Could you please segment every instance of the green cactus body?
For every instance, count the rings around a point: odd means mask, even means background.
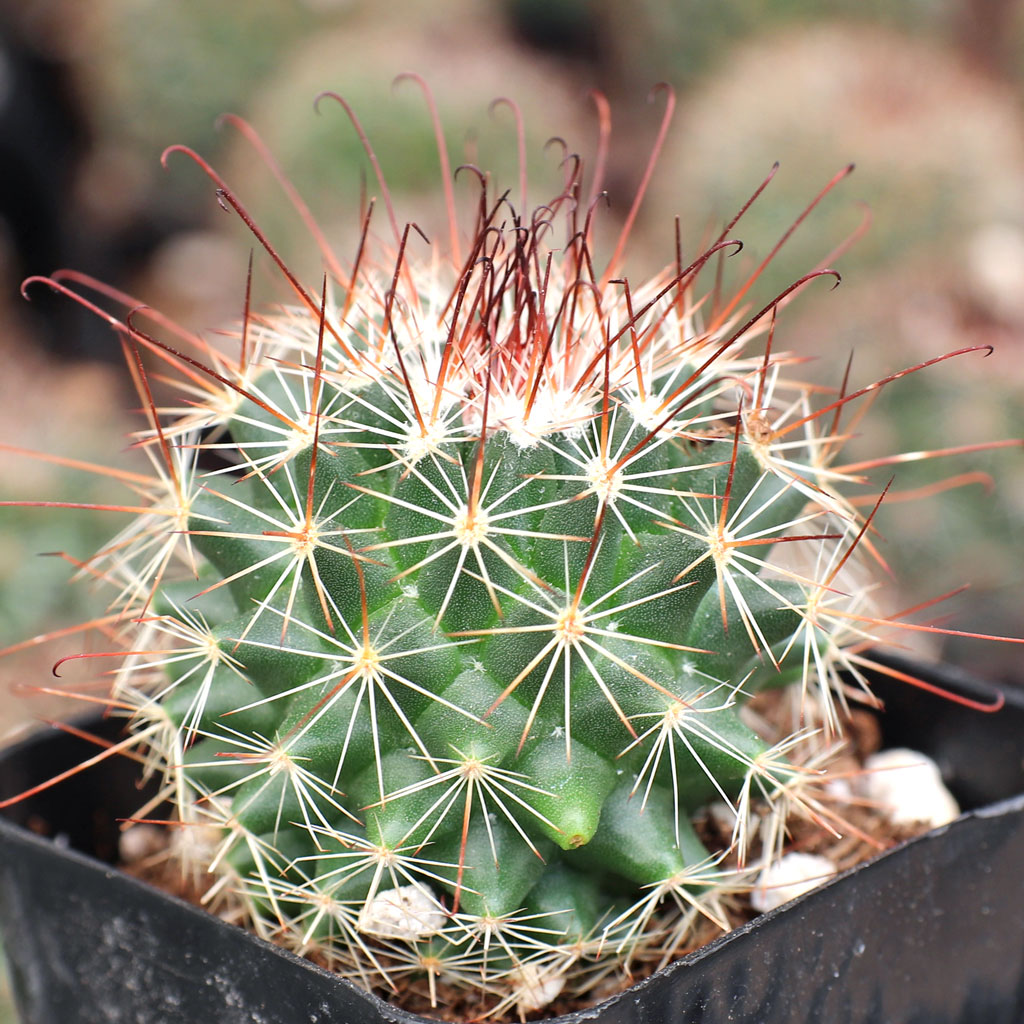
[[[700,543],[672,538],[659,523],[677,523],[681,503],[700,503],[706,519],[718,514],[715,499],[692,497],[693,445],[680,438],[635,461],[643,489],[613,497],[602,511],[587,472],[588,450],[600,446],[601,420],[548,434],[525,448],[498,431],[483,447],[473,438],[440,444],[427,457],[345,477],[334,470],[331,447],[319,452],[313,491],[321,538],[309,545],[313,562],[292,568],[288,545],[262,539],[261,525],[280,525],[282,498],[304,496],[291,466],[250,481],[241,516],[234,486],[203,505],[231,528],[194,537],[195,546],[226,574],[244,572],[231,586],[240,614],[228,621],[221,648],[244,667],[252,662],[261,729],[280,759],[277,772],[256,771],[233,791],[235,814],[244,827],[263,833],[311,821],[340,824],[338,805],[364,821],[376,842],[397,847],[429,843],[466,869],[459,877],[480,910],[514,911],[544,873],[537,843],[561,847],[568,864],[600,828],[628,835],[635,822],[615,824],[631,801],[607,801],[612,792],[633,793],[643,745],[620,757],[636,737],[637,716],[664,716],[677,704],[703,719],[689,744],[673,739],[679,790],[697,794],[681,810],[690,815],[704,799],[710,778],[726,789],[744,777],[759,743],[738,718],[736,701],[702,715],[703,690],[737,684],[736,670],[756,656],[745,630],[718,627],[714,654],[696,650],[694,620],[719,614],[714,575],[688,569],[701,559]],[[595,867],[648,884],[687,866],[669,817],[657,839],[624,851],[612,842]],[[369,449],[388,427],[384,416],[363,426],[345,425],[345,445]],[[791,520],[791,503],[778,499],[756,517],[757,529],[779,530]],[[372,534],[350,531],[348,514],[366,500],[378,505]],[[700,474],[708,493],[726,491],[729,463]],[[232,718],[213,705],[200,727],[214,740]],[[617,441],[619,451],[640,443],[648,430],[632,424]],[[468,823],[469,844],[484,860],[465,864],[459,848]],[[233,733],[214,754],[232,762]],[[306,787],[301,781],[308,770],[320,783]],[[499,851],[501,872],[488,870]]]
[[[596,273],[589,235],[574,228],[574,184],[533,217],[483,198],[478,229],[459,259],[396,235],[397,252],[356,261],[352,279],[335,258],[320,299],[294,281],[296,304],[245,320],[237,359],[204,348],[183,357],[134,326],[123,329],[134,346],[142,340],[187,382],[185,411],[152,411],[144,439],[160,469],[139,522],[95,561],[116,583],[132,631],[116,689],[186,825],[213,831],[207,867],[261,932],[382,990],[403,976],[481,992],[493,1009],[534,1010],[563,988],[583,992],[607,963],[668,956],[699,913],[721,922],[721,897],[742,882],[742,859],[753,847],[752,802],[766,812],[800,774],[785,757],[819,725],[835,730],[838,669],[851,667],[843,648],[867,634],[847,625],[865,599],[835,579],[855,563],[864,522],[836,490],[843,476],[832,471],[839,405],[822,422],[805,391],[780,380],[783,356],[745,351],[773,322],[776,302],[746,315],[698,287],[701,268],[722,245],[632,291],[616,265]],[[793,679],[804,697],[792,737],[760,736],[743,708],[756,689]],[[735,822],[732,845],[706,848],[691,822],[710,803],[727,805]],[[196,452],[226,457],[228,468],[199,469]],[[567,215],[565,240],[552,238],[560,215]]]
[[[202,594],[186,601],[179,584],[162,583],[155,602],[167,620],[186,607],[202,616],[202,656],[180,662],[142,719],[169,719],[185,757],[173,770],[192,803],[185,817],[225,818],[227,863],[241,878],[250,914],[280,923],[364,980],[381,961],[475,957],[484,990],[520,999],[523,967],[559,958],[558,979],[614,947],[634,953],[643,940],[629,911],[651,887],[698,905],[715,895],[707,876],[722,854],[704,848],[689,820],[712,799],[732,804],[753,778],[768,793],[777,781],[758,767],[767,744],[740,718],[749,680],[778,674],[777,654],[798,639],[816,582],[768,566],[773,543],[794,538],[827,565],[850,540],[855,520],[807,497],[819,486],[810,446],[777,464],[743,434],[743,408],[728,409],[722,398],[764,378],[764,365],[735,356],[742,335],[708,332],[678,315],[679,289],[665,289],[632,324],[621,302],[580,304],[585,326],[560,323],[578,260],[561,253],[559,288],[549,268],[545,312],[533,264],[511,247],[502,257],[532,303],[527,310],[503,295],[505,325],[495,332],[480,314],[429,309],[418,285],[405,298],[403,323],[384,330],[385,308],[353,328],[325,303],[322,330],[291,339],[272,317],[263,322],[264,358],[248,367],[245,394],[218,428],[232,441],[237,470],[205,481],[190,505],[189,544],[204,561]],[[318,900],[346,928],[305,927]],[[317,311],[298,309],[278,318],[317,325]],[[715,346],[725,352],[703,367],[697,354]],[[503,934],[480,947],[480,928]]]

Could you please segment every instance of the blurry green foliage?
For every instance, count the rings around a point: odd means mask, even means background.
[[[564,52],[588,54],[614,67],[608,78],[647,84],[664,78],[682,89],[695,85],[727,58],[731,47],[747,39],[791,27],[841,19],[911,30],[916,34],[948,34],[960,5],[953,0],[917,0],[896,4],[886,0],[781,0],[768,4],[756,4],[746,0],[636,0],[628,5],[611,0],[503,0],[512,19],[530,39],[548,39],[550,48],[559,42]]]
[[[273,71],[287,47],[310,32],[322,19],[308,7],[293,0],[265,0],[252,4],[212,4],[202,0],[136,0],[130,3],[104,0],[94,10],[92,31],[101,49],[90,75],[99,87],[92,94],[99,132],[119,135],[142,152],[159,155],[170,139],[183,140],[196,148],[216,148],[215,118],[226,111],[244,109],[254,89]]]
[[[65,551],[79,559],[88,558],[111,538],[112,519],[99,513],[48,511],[29,508],[20,510],[5,510],[4,527],[0,538],[0,648],[38,633],[102,613],[102,601],[93,594],[86,579],[69,586],[68,581],[74,570],[57,552]],[[104,500],[97,485],[84,488],[60,488],[66,500],[81,500],[84,492],[95,501]]]

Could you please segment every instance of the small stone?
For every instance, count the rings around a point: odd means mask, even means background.
[[[713,823],[720,831],[727,834],[731,833],[737,823],[737,812],[731,805],[721,801],[714,801],[708,807],[708,812]]]
[[[121,833],[118,846],[119,859],[122,864],[128,865],[135,864],[167,848],[167,838],[165,830],[155,825],[138,824],[132,826]]]
[[[415,940],[437,934],[443,927],[445,919],[444,913],[435,900],[419,887],[411,884],[378,893],[362,910],[359,916],[358,927],[361,932],[381,938]]]
[[[533,963],[523,963],[511,976],[515,989],[517,1006],[521,1014],[544,1009],[560,994],[565,984],[565,979],[562,973],[554,971],[551,966],[538,965]]]
[[[824,786],[824,792],[829,798],[838,803],[847,804],[851,802],[855,794],[852,786],[849,780],[845,778],[834,778],[828,780]]]
[[[837,867],[827,858],[819,855],[796,852],[790,852],[763,870],[757,884],[751,893],[750,900],[754,909],[762,913],[776,908],[816,888],[836,875]]]
[[[182,827],[173,829],[170,838],[170,849],[175,859],[186,867],[199,867],[205,871],[207,867],[215,858],[224,838],[224,830],[214,825],[201,822],[192,822]]]
[[[858,787],[865,798],[880,807],[894,824],[908,825],[920,822],[934,829],[953,820],[961,813],[958,804],[943,782],[937,764],[924,753],[905,748],[892,748],[870,756],[864,763],[865,772]]]

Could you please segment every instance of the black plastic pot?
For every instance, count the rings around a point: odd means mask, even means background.
[[[953,791],[969,811],[955,823],[914,840],[700,950],[620,995],[582,1013],[555,1019],[562,1024],[720,1024],[811,1024],[1015,1024],[1024,1020],[1024,795],[1024,759],[1024,694],[1011,691],[1000,713],[986,716],[880,678],[877,688],[890,706],[883,727],[889,742],[922,749],[938,760]],[[120,873],[96,857],[110,858],[116,847],[116,818],[130,815],[143,799],[133,783],[135,766],[118,758],[12,807],[0,823],[0,919],[16,998],[26,1024],[115,1021],[139,1024],[411,1024],[424,1019],[396,1010],[310,964]],[[65,733],[49,732],[0,754],[0,800],[73,765],[92,749]],[[927,670],[940,685],[983,699],[992,694],[982,685],[952,670]]]

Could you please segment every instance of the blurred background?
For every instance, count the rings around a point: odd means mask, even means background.
[[[531,176],[537,203],[552,194],[562,150],[544,143],[556,134],[581,153],[592,153],[598,129],[589,89],[601,89],[612,105],[613,137],[606,222],[613,237],[647,163],[665,101],[647,94],[659,80],[675,86],[679,107],[632,245],[632,277],[672,261],[675,214],[688,252],[736,211],[778,159],[782,169],[741,225],[747,248],[728,273],[749,272],[831,176],[853,160],[857,170],[828,195],[781,252],[752,298],[759,305],[813,267],[871,217],[870,229],[837,262],[845,281],[833,294],[816,284],[781,316],[777,344],[810,358],[802,373],[819,383],[836,386],[853,350],[852,387],[954,348],[992,343],[996,353],[942,364],[884,391],[851,443],[852,457],[1020,437],[1024,431],[1024,5],[1016,0],[793,0],[767,5],[744,0],[446,0],[384,4],[357,0],[0,0],[0,443],[130,466],[126,437],[135,405],[115,337],[99,319],[37,285],[26,303],[18,293],[23,277],[70,266],[126,290],[191,328],[211,328],[240,314],[250,240],[238,219],[219,210],[209,181],[184,158],[158,159],[169,142],[191,145],[218,168],[292,264],[311,280],[319,279],[318,254],[251,143],[217,116],[232,111],[251,120],[344,254],[355,237],[361,188],[378,191],[355,133],[334,103],[314,113],[313,96],[331,88],[351,101],[375,147],[402,216],[430,226],[437,210],[440,174],[424,97],[412,83],[392,84],[399,71],[418,71],[434,90],[454,164],[468,158],[516,184],[513,113],[488,101],[509,95],[523,108]],[[901,594],[890,612],[971,582],[971,590],[937,609],[960,629],[1020,634],[1024,554],[1024,458],[1019,447],[900,466],[894,491],[904,494],[968,473],[972,483],[929,500],[890,501],[875,522]],[[4,509],[0,538],[0,648],[103,612],[87,581],[67,586],[72,560],[86,557],[119,526],[115,514]],[[0,499],[105,501],[111,486],[96,475],[0,449]],[[0,736],[50,711],[46,699],[23,700],[18,687],[47,682],[53,660],[84,642],[74,635],[62,643],[28,647],[0,661]],[[1018,648],[948,640],[926,648],[995,678],[1021,678]],[[257,260],[258,293],[271,300],[281,297],[265,261]]]
[[[598,134],[590,88],[602,90],[613,110],[609,230],[625,215],[649,155],[665,100],[646,101],[652,84],[666,80],[678,91],[677,113],[632,245],[632,277],[671,261],[675,214],[689,250],[732,215],[778,159],[781,171],[742,223],[747,248],[729,272],[749,271],[831,176],[853,160],[857,171],[829,194],[783,249],[753,298],[759,305],[813,267],[871,216],[870,230],[837,261],[845,282],[834,294],[817,285],[781,316],[777,345],[807,355],[806,377],[835,386],[853,350],[852,387],[954,348],[993,343],[996,353],[944,363],[883,392],[851,443],[852,455],[947,447],[1024,435],[1024,5],[1016,0],[791,0],[766,5],[744,0],[443,0],[385,3],[353,0],[0,0],[0,444],[127,466],[133,397],[114,336],[99,320],[39,286],[23,302],[18,285],[25,276],[70,266],[139,296],[190,328],[212,328],[239,315],[251,238],[216,205],[211,184],[181,156],[162,169],[159,154],[172,141],[194,147],[220,170],[293,265],[318,280],[318,256],[265,166],[239,131],[216,121],[226,111],[251,120],[343,253],[354,236],[367,161],[339,106],[313,112],[313,96],[331,88],[351,101],[372,140],[402,216],[430,225],[437,209],[439,174],[429,118],[420,91],[393,78],[405,69],[422,73],[434,90],[453,158],[495,169],[504,185],[515,184],[515,123],[507,106],[488,111],[489,100],[510,95],[523,109],[532,180],[555,183],[562,150],[544,145],[555,134],[586,155]],[[927,500],[889,501],[875,523],[901,593],[890,612],[971,582],[971,589],[940,608],[959,629],[1020,634],[1024,541],[1024,459],[1020,448],[901,465],[894,489],[904,495],[965,474],[974,482]],[[103,612],[101,598],[82,582],[67,586],[72,560],[86,557],[119,526],[115,514],[4,509],[0,534],[0,648]],[[0,499],[98,502],[110,489],[97,475],[2,450],[0,454]],[[75,637],[22,649],[0,662],[0,738],[59,709],[49,698],[24,699],[19,687],[47,683],[54,660],[83,643]],[[924,648],[996,679],[1021,681],[1020,648],[947,640]],[[280,297],[258,259],[261,295]]]

